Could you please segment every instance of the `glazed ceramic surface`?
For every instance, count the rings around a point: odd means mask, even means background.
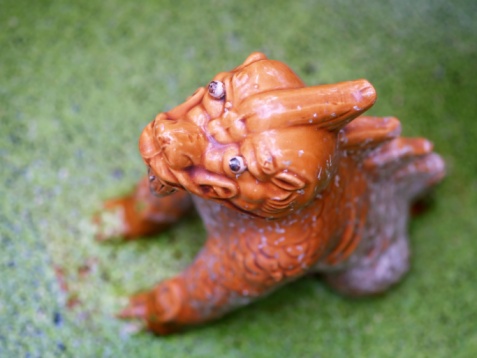
[[[369,82],[362,80],[309,87],[284,63],[268,59],[262,53],[253,53],[239,66],[231,71],[217,74],[207,86],[200,88],[182,104],[167,112],[161,113],[144,129],[138,146],[149,172],[131,195],[107,203],[107,210],[115,210],[120,214],[121,226],[114,234],[130,239],[163,230],[183,216],[194,205],[203,220],[208,236],[205,245],[191,265],[178,275],[160,283],[150,290],[133,296],[128,306],[119,314],[122,318],[141,318],[150,330],[158,334],[170,334],[186,327],[212,320],[268,294],[278,287],[309,273],[320,273],[326,282],[342,294],[360,296],[381,293],[400,280],[409,268],[409,251],[407,233],[409,210],[412,201],[444,177],[444,162],[432,149],[432,144],[426,139],[400,137],[400,123],[396,118],[360,116],[377,100],[375,90]]]

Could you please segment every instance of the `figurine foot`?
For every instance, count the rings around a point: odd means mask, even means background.
[[[165,214],[162,218],[157,214],[154,221],[146,215],[148,209],[148,203],[139,201],[132,196],[127,196],[122,198],[110,200],[105,202],[103,211],[94,216],[93,221],[97,228],[96,239],[99,241],[108,241],[114,239],[119,239],[132,240],[140,237],[149,236],[162,231],[166,229],[176,221],[172,218],[168,218]]]
[[[127,230],[125,223],[124,207],[120,205],[111,205],[111,202],[105,202],[103,210],[95,214],[92,219],[95,229],[95,239],[98,241],[109,241],[115,239],[123,238]]]
[[[131,194],[123,197],[111,200],[105,202],[103,210],[94,216],[93,221],[97,228],[96,238],[100,241],[104,241],[114,238],[122,238],[128,240],[135,239],[139,237],[150,236],[165,230],[190,211],[192,207],[192,203],[188,194],[184,192],[177,192],[169,196],[163,197],[157,197],[152,194],[149,188],[149,181],[147,177],[141,180]]]
[[[370,262],[368,261],[360,265],[344,271],[325,275],[326,282],[335,290],[344,295],[352,297],[370,296],[382,293],[391,286],[399,282],[409,269],[409,249],[407,239],[400,239],[395,242],[383,253],[377,259]]]
[[[149,330],[159,335],[166,335],[178,332],[182,330],[180,325],[172,322],[173,318],[177,315],[180,308],[180,288],[171,281],[166,281],[157,286],[155,289],[137,294],[131,297],[127,306],[122,311],[118,313],[117,317],[121,319],[134,319],[142,321]]]

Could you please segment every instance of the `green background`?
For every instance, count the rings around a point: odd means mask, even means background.
[[[458,357],[477,357],[476,229],[477,195],[477,2],[468,0],[334,1],[134,1],[0,1],[0,356],[5,357]],[[305,278],[283,288],[270,297],[215,322],[182,335],[163,337],[131,333],[134,328],[115,319],[114,314],[124,303],[127,295],[182,270],[203,243],[204,233],[199,220],[192,218],[156,238],[130,243],[96,244],[89,220],[103,199],[126,192],[145,171],[136,147],[140,131],[157,113],[180,103],[200,85],[206,84],[215,73],[235,67],[256,49],[287,63],[310,85],[367,77],[376,87],[379,99],[370,113],[400,117],[406,136],[424,136],[432,140],[448,165],[448,177],[435,193],[430,210],[412,221],[410,228],[413,253],[413,269],[403,283],[383,297],[356,301],[339,297],[314,277]]]

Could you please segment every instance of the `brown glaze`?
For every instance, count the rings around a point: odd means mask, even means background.
[[[307,273],[320,272],[329,284],[344,295],[359,296],[380,293],[400,280],[409,267],[407,225],[410,202],[444,177],[444,163],[432,150],[432,144],[425,139],[400,137],[400,123],[396,118],[358,117],[373,105],[377,95],[371,84],[363,80],[307,87],[294,72],[281,62],[270,60],[260,53],[254,53],[240,66],[229,72],[218,73],[207,88],[200,88],[182,104],[168,112],[161,113],[143,130],[139,145],[141,154],[150,171],[149,177],[140,183],[135,194],[124,201],[115,203],[125,214],[122,234],[128,237],[153,231],[177,219],[187,207],[186,191],[190,194],[209,234],[206,244],[192,264],[177,276],[160,283],[151,290],[132,297],[128,306],[120,313],[121,318],[142,318],[150,330],[158,334],[169,334],[188,326],[210,321],[271,292],[278,287]],[[148,203],[148,209],[139,214],[134,208],[138,200]],[[150,186],[159,197],[153,197],[146,188]]]

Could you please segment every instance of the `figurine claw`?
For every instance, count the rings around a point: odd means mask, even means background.
[[[129,302],[126,307],[117,314],[117,318],[129,320],[141,320],[149,330],[159,335],[166,335],[180,331],[183,327],[179,324],[172,322],[179,312],[181,304],[180,293],[180,287],[173,281],[165,281],[154,289],[150,291],[139,293],[130,297]]]
[[[146,319],[147,315],[148,309],[147,309],[148,295],[144,293],[142,293],[131,297],[127,306],[118,313],[117,317],[121,319]]]
[[[128,334],[134,333],[138,333],[147,329],[147,295],[143,294],[139,294],[130,298],[128,304],[121,311],[116,314],[116,317],[120,319],[129,321],[125,327],[124,331]]]

